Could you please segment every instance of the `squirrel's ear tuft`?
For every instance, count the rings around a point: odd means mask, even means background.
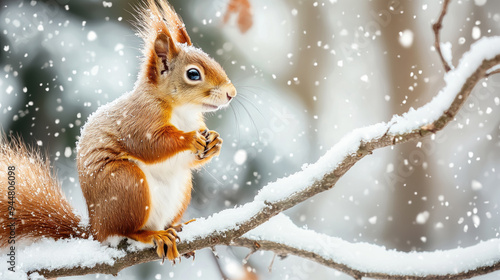
[[[162,32],[167,31],[169,36],[176,42],[180,43],[184,43],[188,45],[193,45],[182,20],[169,3],[165,0],[147,0],[145,4],[136,8],[139,14],[137,26],[138,25],[140,34],[146,42],[151,39],[151,32],[155,32],[159,31]]]
[[[182,20],[169,3],[165,0],[161,0],[159,1],[161,13],[163,17],[163,19],[167,25],[175,41],[181,43],[185,43],[188,45],[193,45],[185,27],[185,25]],[[154,2],[153,0],[149,1]]]
[[[137,8],[139,15],[137,23],[139,32],[145,43],[144,52],[146,66],[143,68],[150,83],[157,84],[160,76],[164,73],[169,70],[169,62],[179,54],[180,50],[177,43],[191,45],[191,41],[188,35],[185,27],[182,21],[169,4],[164,0],[146,0],[145,5]]]

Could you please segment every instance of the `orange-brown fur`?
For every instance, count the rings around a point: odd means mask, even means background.
[[[88,229],[80,225],[80,218],[76,215],[60,189],[59,183],[51,173],[49,162],[44,160],[39,153],[28,149],[25,145],[14,139],[11,144],[4,142],[0,138],[0,248],[8,245],[10,233],[9,225],[15,221],[15,232],[14,236],[15,243],[27,238],[34,240],[44,237],[55,239],[73,237],[88,237]],[[14,216],[15,220],[10,219],[9,215],[8,182],[8,166],[14,166],[15,187],[14,204],[15,211]]]
[[[111,103],[98,109],[89,119],[83,130],[78,146],[77,163],[80,182],[89,212],[89,229],[80,227],[80,218],[73,214],[56,181],[50,174],[48,165],[42,162],[37,154],[29,154],[23,146],[16,143],[0,147],[0,168],[5,169],[10,163],[19,166],[19,200],[22,204],[19,214],[27,223],[20,228],[19,236],[35,238],[45,236],[54,238],[85,237],[90,234],[100,241],[114,235],[129,237],[138,241],[157,245],[158,255],[172,259],[178,256],[175,231],[191,199],[191,172],[183,178],[184,185],[165,186],[176,189],[179,199],[171,205],[177,207],[168,217],[173,217],[171,223],[163,225],[166,230],[150,230],[145,226],[152,213],[153,202],[158,197],[153,194],[143,168],[149,171],[156,164],[162,167],[166,161],[179,155],[191,161],[184,169],[188,170],[204,164],[219,153],[222,140],[215,131],[207,131],[201,112],[227,105],[236,94],[236,90],[220,65],[200,50],[191,46],[191,41],[181,20],[167,2],[161,1],[157,4],[154,0],[147,0],[147,6],[140,11],[139,24],[140,34],[144,40],[144,61],[134,90]],[[202,79],[195,81],[187,77],[187,69],[200,69]],[[5,223],[3,219],[0,223],[0,246],[6,242]],[[5,197],[1,197],[0,210],[5,220]],[[188,132],[174,125],[179,122]],[[5,187],[4,178],[0,176],[0,183]],[[161,216],[153,222],[163,221]],[[171,189],[161,189],[164,194]],[[30,163],[29,157],[34,158],[34,163]],[[189,111],[182,111],[185,106]]]
[[[172,109],[167,105],[146,93],[134,94],[126,99],[121,99],[103,114],[95,117],[99,125],[86,125],[85,131],[79,146],[77,163],[80,174],[80,183],[89,208],[90,223],[94,236],[101,241],[111,235],[131,235],[142,228],[148,216],[149,198],[147,191],[147,182],[142,172],[132,160],[138,160],[149,163],[155,163],[170,157],[179,152],[189,150],[195,151],[193,144],[196,134],[192,132],[183,133],[168,123]],[[147,117],[137,117],[147,113]],[[127,216],[123,213],[130,213],[134,215]]]
[[[183,151],[200,152],[208,147],[198,144],[208,141],[198,132],[206,129],[201,113],[198,120],[198,131],[181,131],[170,122],[173,110],[177,107],[188,104],[199,105],[216,90],[225,90],[227,95],[235,96],[234,87],[219,64],[197,49],[182,50],[190,47],[191,42],[182,22],[165,2],[161,2],[158,9],[153,0],[149,0],[141,21],[143,25],[141,34],[145,42],[145,59],[136,89],[128,96],[117,101],[107,108],[105,112],[98,112],[89,123],[96,123],[100,125],[86,125],[84,134],[79,145],[78,164],[82,189],[88,205],[92,232],[98,240],[103,240],[111,235],[124,235],[143,242],[159,242],[164,232],[143,230],[152,206],[146,177],[138,166],[138,162],[150,164],[163,161]],[[184,70],[183,65],[198,65],[206,80],[196,87],[183,81]],[[171,224],[179,222],[190,201],[192,184],[190,178],[184,190],[184,199]],[[219,152],[222,139],[215,139],[209,147],[209,155],[192,163],[191,167],[202,165]],[[123,213],[134,212],[130,217],[123,217]]]

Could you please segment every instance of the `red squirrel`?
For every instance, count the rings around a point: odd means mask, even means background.
[[[147,0],[146,7],[140,8],[139,25],[140,35],[144,40],[144,60],[134,89],[111,103],[101,107],[91,115],[83,128],[77,147],[77,164],[80,184],[87,204],[90,220],[88,226],[83,225],[64,196],[56,179],[51,173],[49,164],[42,159],[38,152],[29,150],[19,140],[0,144],[0,247],[7,247],[11,241],[11,227],[15,217],[15,242],[24,239],[32,241],[45,237],[57,239],[76,237],[86,238],[90,236],[101,242],[112,236],[123,236],[142,242],[156,245],[158,256],[172,260],[179,257],[176,241],[181,219],[191,199],[192,179],[192,170],[206,163],[220,152],[222,141],[217,132],[207,129],[202,114],[226,106],[236,95],[236,90],[221,66],[201,50],[192,46],[191,40],[182,21],[167,2]],[[8,171],[12,171],[15,176],[15,194],[10,197]]]

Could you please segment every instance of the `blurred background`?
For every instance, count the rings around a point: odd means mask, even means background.
[[[431,25],[438,17],[441,7],[440,1],[381,0],[353,1],[250,0],[253,25],[243,34],[238,27],[236,13],[223,25],[229,0],[170,0],[184,20],[193,43],[215,58],[224,68],[238,89],[238,95],[227,109],[208,115],[208,126],[221,134],[224,144],[220,157],[196,173],[193,200],[184,219],[201,217],[251,201],[260,188],[269,182],[298,171],[303,164],[314,162],[344,135],[355,128],[389,120],[391,116],[425,104],[443,87],[443,68],[433,48],[434,38]],[[499,235],[500,168],[500,76],[496,75],[479,84],[456,120],[441,132],[420,142],[413,142],[377,151],[354,166],[332,189],[285,212],[298,225],[353,242],[367,242],[403,251],[428,251],[470,246]],[[0,10],[0,126],[7,133],[11,132],[47,153],[69,199],[81,215],[88,216],[76,174],[75,147],[82,125],[94,110],[132,89],[139,69],[141,40],[135,35],[133,12],[139,1],[50,0],[38,1],[2,0]],[[248,248],[216,247],[217,259],[210,249],[197,251],[196,261],[186,260],[174,266],[157,262],[134,266],[121,272],[117,279],[352,279],[341,273],[298,257],[276,258],[269,273],[273,253],[259,251],[243,264]],[[489,0],[463,0],[451,2],[441,35],[442,41],[452,44],[453,64],[457,65],[459,57],[480,37],[500,34],[500,2]],[[497,279],[499,272],[476,279]],[[65,279],[96,279],[94,275]],[[101,275],[98,279],[114,279]]]

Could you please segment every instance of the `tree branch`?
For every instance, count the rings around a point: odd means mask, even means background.
[[[419,109],[410,111],[402,116],[396,116],[388,123],[381,123],[355,130],[347,135],[317,162],[290,176],[279,180],[264,187],[253,201],[235,209],[224,210],[206,219],[202,218],[185,226],[184,231],[179,234],[182,240],[178,245],[178,249],[181,254],[217,245],[237,245],[254,248],[256,243],[250,245],[249,240],[238,238],[267,221],[272,217],[317,194],[332,188],[343,175],[356,163],[376,149],[419,139],[443,129],[456,115],[477,83],[486,76],[489,70],[500,63],[500,37],[498,38],[484,38],[475,43],[469,52],[464,55],[459,66],[445,76],[447,84],[433,100]],[[116,274],[123,268],[141,263],[159,259],[154,249],[128,253],[126,256],[117,259],[113,265],[100,264],[92,268],[78,268],[47,271],[47,270],[36,271],[48,278],[99,273]],[[493,271],[480,266],[474,271]],[[495,264],[491,269],[499,269],[499,265]],[[296,252],[299,256],[307,252]],[[271,247],[272,244],[258,244]],[[290,247],[291,254],[295,252]]]
[[[440,58],[444,68],[446,72],[448,72],[452,69],[451,67],[445,59],[442,53],[439,33],[442,28],[442,23],[445,15],[446,15],[448,7],[450,0],[444,0],[443,2],[443,6],[439,17],[437,22],[432,26],[434,32],[435,38],[434,46]]]
[[[350,243],[340,239],[297,227],[289,218],[281,214],[259,227],[234,240],[232,245],[261,250],[270,251],[280,255],[293,255],[308,259],[315,262],[345,273],[356,279],[367,277],[375,279],[412,280],[468,279],[472,277],[483,275],[500,269],[500,262],[491,259],[498,259],[497,249],[500,244],[500,239],[494,239],[466,248],[453,249],[445,251],[429,252],[413,252],[407,253],[388,250],[383,247],[365,243]],[[460,255],[474,256],[474,260],[463,265]],[[475,263],[481,263],[486,264],[469,270],[469,267]],[[437,273],[449,267],[447,274]],[[402,270],[406,271],[405,275],[394,273]]]
[[[495,69],[497,70],[488,71],[485,76],[486,78],[492,75],[498,74],[500,73],[500,69]]]

